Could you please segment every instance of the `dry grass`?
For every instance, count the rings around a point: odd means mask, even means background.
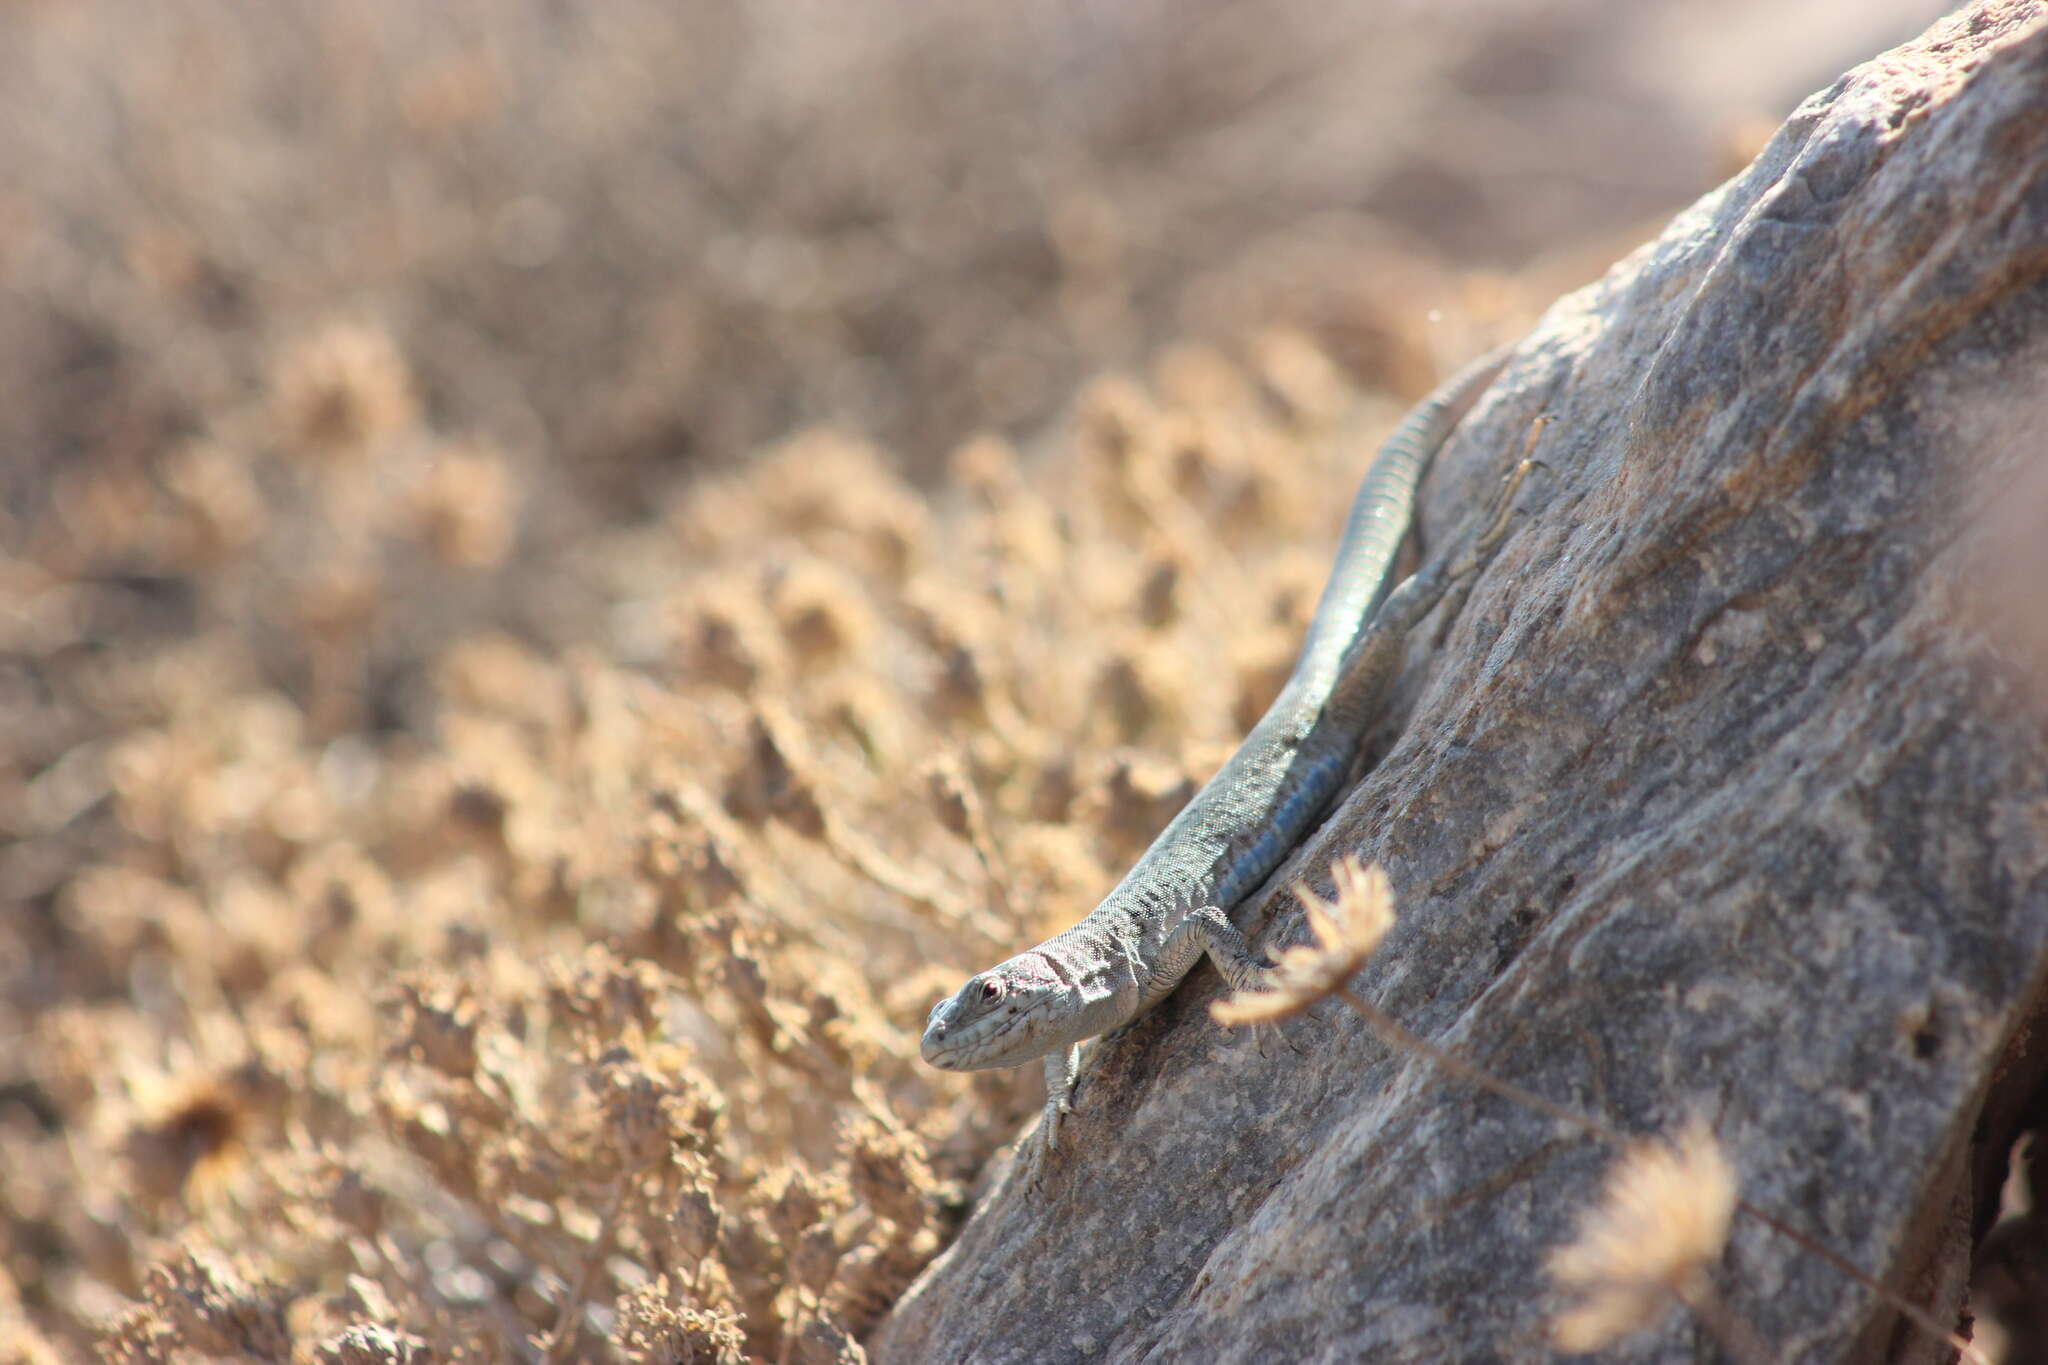
[[[1288,621],[1300,608],[1292,546],[1329,542],[1337,508],[1316,491],[1352,476],[1358,454],[1331,439],[1345,384],[1311,347],[1274,337],[1245,362],[1183,352],[1170,396],[1131,383],[1086,401],[1073,437],[1031,462],[988,442],[961,453],[958,490],[933,498],[901,480],[876,449],[815,431],[673,498],[655,522],[593,538],[579,552],[609,586],[610,645],[547,655],[499,631],[441,627],[448,606],[495,572],[530,500],[512,469],[427,418],[396,342],[354,324],[308,343],[213,417],[178,483],[88,467],[65,490],[74,516],[10,565],[18,649],[96,717],[100,732],[9,790],[21,858],[49,860],[38,911],[4,923],[17,1105],[6,1111],[5,1263],[32,1331],[62,1352],[145,1360],[177,1347],[338,1359],[589,1357],[841,1359],[941,1244],[972,1174],[1039,1101],[1026,1073],[955,1077],[918,1064],[915,1032],[932,998],[998,953],[1077,917],[1234,738],[1245,698],[1232,670],[1181,667],[1241,620]],[[94,562],[176,563],[195,623],[177,639],[90,655]],[[405,729],[380,729],[372,677],[391,640],[418,648]],[[1176,527],[1235,526],[1228,564],[1160,548]],[[296,677],[266,677],[265,655],[300,658]]]

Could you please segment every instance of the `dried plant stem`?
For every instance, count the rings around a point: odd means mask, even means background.
[[[590,1283],[598,1266],[609,1253],[623,1204],[638,1178],[638,1171],[627,1169],[621,1171],[616,1180],[598,1231],[580,1265],[576,1281],[563,1301],[543,1359],[547,1365],[560,1365],[574,1341],[576,1324],[581,1315]]]
[[[1345,986],[1333,992],[1364,1019],[1387,1045],[1424,1057],[1448,1073],[1510,1101],[1566,1123],[1623,1149],[1631,1140],[1614,1127],[1484,1071],[1480,1067],[1410,1031]],[[1973,1365],[1992,1365],[1987,1357],[1925,1310],[1888,1287],[1844,1257],[1751,1202],[1738,1198],[1736,1207],[1872,1291],[1928,1335],[1951,1346]],[[1748,1360],[1733,1338],[1723,1336],[1704,1310],[1699,1316],[1732,1353]],[[1742,1322],[1721,1304],[1720,1309],[1731,1321]],[[1767,1347],[1758,1359],[1772,1358]]]
[[[1622,1148],[1631,1140],[1609,1125],[1493,1075],[1461,1057],[1417,1035],[1344,986],[1332,992],[1362,1016],[1387,1045],[1425,1057],[1450,1074],[1526,1108],[1540,1112]]]
[[[1924,1310],[1885,1285],[1830,1248],[1749,1201],[1738,1198],[1736,1207],[1880,1296],[1916,1326],[1955,1349],[1963,1359],[1977,1365],[1994,1365],[1988,1356],[1952,1330],[1945,1327]]]

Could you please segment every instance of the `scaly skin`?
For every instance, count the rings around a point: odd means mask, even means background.
[[[1043,1151],[1051,1151],[1067,1113],[1083,1041],[1135,1020],[1165,996],[1206,951],[1234,988],[1249,988],[1263,970],[1227,914],[1262,884],[1301,841],[1342,788],[1401,663],[1407,634],[1449,588],[1475,572],[1501,536],[1514,487],[1503,494],[1487,529],[1465,551],[1439,556],[1388,596],[1387,575],[1409,523],[1419,479],[1458,421],[1506,363],[1498,351],[1461,370],[1410,412],[1384,443],[1354,500],[1343,540],[1296,666],[1278,697],[1229,761],[1175,818],[1108,897],[1076,926],[968,980],[958,993],[934,1006],[921,1044],[925,1061],[946,1070],[1011,1067],[1044,1057],[1048,1087]]]

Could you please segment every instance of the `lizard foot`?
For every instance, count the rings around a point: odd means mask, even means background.
[[[1025,1149],[1017,1158],[1026,1164],[1025,1175],[1032,1193],[1037,1194],[1049,1169],[1053,1163],[1063,1116],[1073,1113],[1073,1105],[1062,1099],[1048,1102],[1039,1126],[1024,1139]]]
[[[1205,906],[1190,912],[1176,933],[1177,937],[1185,935],[1190,945],[1205,951],[1234,991],[1259,990],[1272,965],[1253,955],[1242,933],[1234,927],[1221,909],[1214,906]]]
[[[1051,1167],[1059,1146],[1059,1132],[1063,1119],[1073,1112],[1073,1101],[1066,1095],[1056,1095],[1044,1102],[1044,1115],[1038,1119],[1038,1127],[1024,1135],[1024,1150],[1018,1151],[1018,1160],[1024,1163],[1024,1177],[1030,1181],[1030,1191],[1038,1194],[1038,1187]]]
[[[1273,1055],[1268,1050],[1268,1038],[1277,1038],[1281,1044],[1298,1056],[1309,1056],[1309,1050],[1293,1040],[1285,1021],[1264,1021],[1252,1025],[1249,1030],[1255,1041],[1261,1058],[1269,1058]]]

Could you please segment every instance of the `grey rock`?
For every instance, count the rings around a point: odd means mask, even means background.
[[[1441,459],[1423,504],[1424,539],[1440,544],[1513,459],[1542,412],[1543,489],[1436,648],[1414,647],[1376,767],[1240,922],[1266,921],[1269,944],[1304,935],[1288,884],[1352,850],[1390,870],[1401,921],[1353,986],[1413,1030],[1509,1080],[1634,1134],[1668,1133],[1698,1115],[1717,1131],[1751,1200],[1952,1323],[1963,1315],[1971,1249],[1994,1213],[2005,1161],[2048,1074],[2048,17],[2039,3],[1974,5],[1806,101],[1747,171],[1679,217],[1659,239],[1551,310]],[[1000,1173],[950,1248],[911,1289],[871,1344],[880,1361],[1281,1360],[1470,1361],[1545,1359],[1555,1299],[1542,1265],[1596,1195],[1614,1154],[1601,1143],[1390,1049],[1336,1003],[1262,1034],[1224,1032],[1206,1014],[1221,985],[1208,968],[1088,1063],[1060,1152],[1036,1191]],[[1739,1215],[1714,1284],[1786,1361],[1947,1360],[1874,1292],[1754,1218]],[[1715,1338],[1676,1308],[1610,1359],[1715,1360]]]

